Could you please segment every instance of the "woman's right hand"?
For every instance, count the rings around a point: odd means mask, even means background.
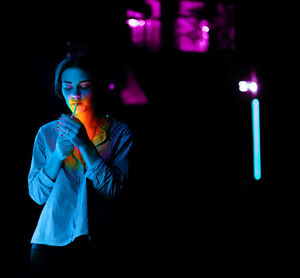
[[[56,148],[55,150],[60,160],[63,160],[72,153],[74,147],[72,143],[67,139],[66,138],[66,137],[61,134],[59,134],[59,135],[56,142]]]
[[[54,182],[55,182],[58,174],[60,170],[63,160],[72,153],[73,149],[73,145],[62,134],[59,134],[57,138],[55,150],[52,155],[51,155],[44,168],[44,170],[47,176]]]

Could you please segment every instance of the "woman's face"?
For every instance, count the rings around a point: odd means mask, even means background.
[[[62,92],[66,102],[71,111],[73,111],[76,103],[78,103],[76,113],[81,113],[93,108],[92,107],[93,87],[89,73],[79,68],[67,68],[62,74],[61,78],[62,82]]]

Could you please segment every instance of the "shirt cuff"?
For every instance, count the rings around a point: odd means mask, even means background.
[[[86,177],[91,180],[94,180],[101,170],[102,172],[103,170],[104,163],[101,157],[99,157],[92,165],[89,169],[87,166],[87,172],[85,174]]]
[[[48,188],[51,189],[53,188],[55,183],[48,177],[44,170],[45,169],[42,169],[40,177],[40,180],[43,185]]]

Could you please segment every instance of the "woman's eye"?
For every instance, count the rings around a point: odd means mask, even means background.
[[[63,85],[63,87],[64,89],[69,90],[73,88],[72,84],[67,84]]]
[[[91,83],[89,82],[82,82],[84,83],[80,83],[80,87],[84,89],[91,87]]]

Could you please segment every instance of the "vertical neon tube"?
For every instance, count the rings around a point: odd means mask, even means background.
[[[253,145],[253,171],[254,179],[258,181],[261,177],[261,160],[260,139],[260,117],[259,104],[259,100],[257,99],[253,99],[251,103],[252,113],[252,125]]]

